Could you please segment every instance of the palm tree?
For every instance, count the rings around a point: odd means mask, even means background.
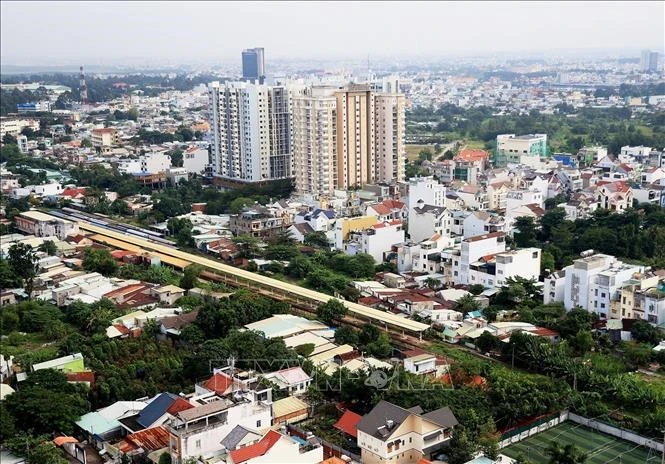
[[[582,452],[573,444],[567,444],[563,447],[553,440],[546,450],[546,454],[550,456],[549,464],[581,464],[585,463],[587,459],[587,455]]]

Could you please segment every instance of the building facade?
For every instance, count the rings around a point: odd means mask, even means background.
[[[253,48],[249,49],[242,50],[242,68],[243,80],[263,84],[265,79],[264,48]]]
[[[284,87],[259,85],[240,82],[221,84],[214,82],[209,85],[209,101],[211,116],[212,146],[212,175],[244,182],[254,182],[288,178],[292,176],[291,139],[288,93]]]
[[[401,181],[404,177],[405,143],[405,101],[403,95],[394,93],[379,93],[372,91],[368,85],[351,84],[342,88],[331,86],[315,86],[304,89],[293,96],[293,148],[296,188],[300,194],[324,195],[331,196],[335,189],[350,189],[377,182]]]

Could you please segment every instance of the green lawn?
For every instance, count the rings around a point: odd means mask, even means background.
[[[635,464],[660,463],[661,457],[659,453],[623,440],[590,429],[568,421],[558,426],[540,433],[518,443],[505,448],[500,452],[514,459],[521,453],[535,464],[549,464],[549,457],[545,454],[545,450],[551,441],[557,441],[561,446],[572,443],[588,455],[586,464]]]
[[[412,161],[417,159],[419,154],[421,150],[428,149],[434,154],[434,144],[429,145],[425,144],[406,144],[406,153],[408,160]]]

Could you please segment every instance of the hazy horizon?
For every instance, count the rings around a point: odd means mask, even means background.
[[[104,66],[143,59],[174,64],[181,63],[239,61],[241,49],[258,46],[266,48],[266,60],[307,59],[321,60],[340,59],[354,60],[369,55],[379,57],[442,57],[543,54],[548,56],[586,51],[599,54],[633,54],[644,48],[663,52],[665,32],[665,2],[396,2],[327,2],[323,3],[283,2],[56,2],[19,2],[2,0],[1,5],[0,53],[4,65],[65,65],[85,61]]]

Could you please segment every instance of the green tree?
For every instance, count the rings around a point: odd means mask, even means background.
[[[467,294],[458,299],[456,303],[456,310],[465,314],[479,309],[479,304],[472,295]]]
[[[550,457],[549,464],[584,464],[587,460],[587,456],[579,450],[577,448],[574,444],[568,444],[561,446],[557,441],[551,441],[544,453]]]
[[[14,417],[18,428],[25,431],[30,430],[36,433],[43,433],[50,434],[57,432],[72,433],[75,421],[90,409],[84,393],[80,386],[68,384],[63,373],[56,376],[52,373],[46,373],[41,376],[46,378],[42,382],[33,379],[31,384],[23,385],[20,389],[5,400],[7,409]],[[29,378],[35,375],[36,371]]]
[[[317,318],[323,322],[327,324],[331,325],[342,320],[346,314],[347,314],[348,310],[344,304],[338,300],[334,299],[327,300],[329,301],[318,306],[317,311]]]
[[[339,326],[335,331],[335,343],[340,344],[338,345],[348,344],[352,346],[357,346],[359,342],[359,336],[357,330],[349,326]]]
[[[323,248],[329,248],[329,242],[326,233],[322,231],[316,231],[305,235],[304,240],[305,245]]]
[[[240,257],[248,259],[254,258],[260,255],[261,251],[259,244],[259,240],[251,235],[243,234],[233,238],[233,243],[237,246]]]
[[[491,332],[485,331],[476,339],[475,338],[474,344],[483,352],[489,352],[500,347],[502,342],[495,336]]]
[[[490,419],[482,426],[477,441],[480,449],[486,457],[492,460],[496,460],[500,454],[499,441],[501,435],[497,430],[494,420]]]
[[[463,464],[473,459],[474,455],[476,451],[476,447],[469,438],[465,429],[460,427],[454,431],[451,441],[448,455],[449,459],[448,460],[449,464]]]
[[[582,356],[590,351],[594,344],[593,338],[591,332],[586,330],[581,330],[576,334],[572,337],[567,340],[574,354],[578,356]]]
[[[57,248],[55,244],[52,240],[45,240],[38,248],[39,251],[47,253],[50,256],[54,256],[57,252]]]
[[[158,464],[170,464],[172,463],[172,459],[170,454],[166,452],[165,452],[160,455],[160,456]]]
[[[194,288],[197,284],[199,275],[202,270],[201,266],[195,264],[191,264],[184,269],[183,276],[180,281],[180,287],[187,290]]]
[[[632,337],[637,341],[644,343],[648,343],[652,345],[656,345],[665,338],[660,330],[643,320],[637,320],[633,325],[631,332]]]
[[[485,289],[484,285],[480,284],[473,284],[468,287],[468,291],[474,295],[480,295]]]
[[[118,267],[115,260],[108,249],[97,248],[89,248],[85,250],[83,264],[84,269],[93,272],[97,272],[105,276],[110,276],[115,274]]]
[[[39,269],[38,260],[32,246],[21,243],[15,243],[9,249],[9,255],[8,262],[14,274],[20,277],[23,282],[25,291],[30,299],[32,292],[35,278]]]
[[[14,271],[12,267],[9,262],[5,259],[0,258],[0,288],[6,289],[13,288],[17,287],[21,285],[21,278]]]
[[[568,312],[558,324],[557,329],[563,338],[566,339],[575,335],[581,331],[590,331],[593,318],[592,314],[583,308],[577,307]]]
[[[515,228],[514,237],[515,243],[517,247],[522,248],[532,247],[537,245],[537,229],[533,217],[516,217],[514,224],[514,230]]]

